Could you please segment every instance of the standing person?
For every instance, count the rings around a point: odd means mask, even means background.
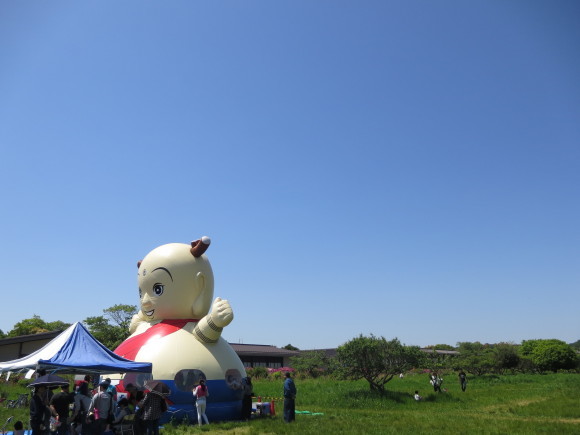
[[[144,392],[140,390],[136,390],[134,397],[132,395],[131,401],[133,402],[135,415],[133,423],[133,430],[135,435],[144,435],[146,431],[145,424],[143,420],[143,404],[145,397]]]
[[[249,420],[251,416],[252,407],[253,387],[251,379],[252,377],[248,376],[242,379],[243,390],[242,411],[242,420]]]
[[[443,381],[444,380],[440,377],[438,375],[435,371],[434,373],[430,375],[430,383],[431,383],[433,387],[435,392],[441,392],[441,385]]]
[[[110,395],[105,392],[108,386],[107,382],[103,381],[99,383],[99,392],[93,396],[88,411],[94,416],[93,429],[93,434],[97,435],[102,434],[106,431],[108,418],[113,409],[112,399]]]
[[[466,375],[463,370],[461,370],[458,376],[462,391],[465,392],[467,385],[467,380]]]
[[[287,423],[291,422],[295,420],[295,399],[297,391],[294,382],[290,376],[290,372],[286,372],[283,390],[284,404],[284,419]]]
[[[110,378],[106,378],[105,381],[108,385],[106,391],[113,399],[116,404],[117,401],[117,390],[116,386],[111,383],[111,379]]]
[[[89,395],[88,383],[86,382],[79,385],[78,392],[74,398],[73,414],[71,418],[72,422],[71,426],[75,433],[81,433],[85,434],[91,432],[90,427],[91,427],[87,420],[86,416],[91,403],[91,398]]]
[[[167,409],[167,404],[162,393],[152,390],[146,394],[141,406],[139,407],[143,409],[142,417],[147,435],[159,435],[159,420],[161,416]]]
[[[59,425],[56,431],[58,435],[66,435],[68,432],[68,428],[69,408],[70,404],[74,402],[74,398],[69,392],[69,384],[61,386],[61,392],[53,395],[50,401],[50,408],[52,415],[58,419]]]
[[[44,402],[44,398],[47,389],[45,385],[40,385],[35,387],[34,394],[29,406],[30,412],[30,424],[32,431],[32,435],[41,435],[45,433],[47,429],[45,422],[45,416],[48,412],[48,409]]]
[[[198,425],[202,427],[202,418],[205,419],[206,424],[210,424],[209,423],[208,419],[205,413],[206,407],[206,399],[209,395],[208,389],[206,385],[204,379],[200,379],[199,384],[193,391],[193,394],[196,399],[196,405],[198,421]]]

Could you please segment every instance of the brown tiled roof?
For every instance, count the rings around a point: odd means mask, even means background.
[[[235,352],[239,355],[258,355],[277,356],[288,357],[298,355],[300,351],[293,351],[269,345],[243,344],[229,343]]]

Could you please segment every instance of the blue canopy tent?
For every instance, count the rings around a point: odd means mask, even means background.
[[[0,372],[14,372],[26,370],[37,370],[42,369],[53,372],[66,373],[93,373],[98,374],[121,373],[152,373],[152,364],[145,362],[137,362],[120,357],[107,348],[92,336],[88,330],[78,321],[40,349],[22,358],[0,363]]]

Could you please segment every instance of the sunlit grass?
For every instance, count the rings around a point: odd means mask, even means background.
[[[580,434],[580,375],[570,374],[552,374],[547,375],[515,375],[470,377],[466,393],[461,391],[455,375],[445,376],[443,386],[448,392],[434,393],[426,375],[409,375],[402,379],[396,378],[387,384],[387,393],[383,396],[370,391],[365,381],[339,381],[328,379],[295,380],[298,390],[296,408],[300,411],[308,411],[324,415],[298,414],[295,423],[285,424],[282,418],[282,382],[254,379],[254,392],[268,402],[275,397],[277,416],[258,418],[248,422],[212,423],[208,426],[198,427],[166,424],[161,433],[169,434],[210,433],[215,434],[329,434],[447,433],[472,434],[518,434],[539,433]],[[19,412],[26,418],[18,417],[27,424],[28,410],[9,410],[0,405],[0,427],[8,416]],[[416,402],[411,395],[418,389],[424,398],[423,402]],[[18,391],[12,391],[10,397],[17,397]]]

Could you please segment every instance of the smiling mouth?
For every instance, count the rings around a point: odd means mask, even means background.
[[[146,315],[150,317],[153,316],[155,310],[152,310],[144,312]]]

